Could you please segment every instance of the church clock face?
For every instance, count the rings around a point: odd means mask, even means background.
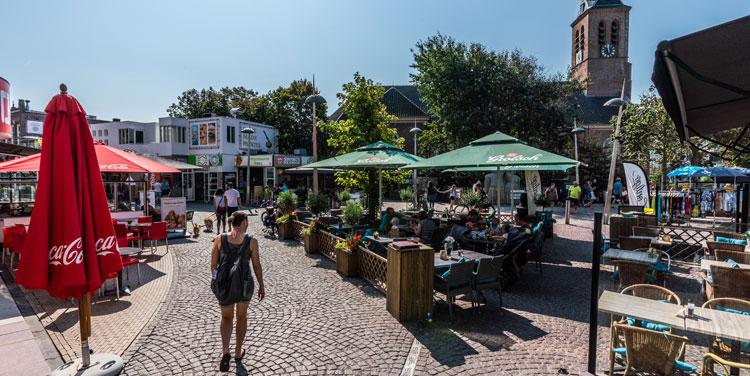
[[[605,44],[601,46],[601,53],[602,57],[606,58],[610,58],[615,57],[616,52],[615,48],[613,44]]]

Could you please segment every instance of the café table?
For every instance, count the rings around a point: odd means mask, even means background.
[[[143,252],[143,249],[135,247],[119,247],[118,250],[121,256],[128,256],[136,254],[139,254]]]
[[[640,320],[669,326],[675,329],[727,339],[732,342],[733,357],[735,361],[739,358],[740,343],[744,341],[750,341],[750,316],[706,308],[696,307],[692,316],[684,316],[684,307],[676,304],[638,297],[626,294],[621,294],[610,291],[604,291],[599,299],[598,306],[599,311],[619,316],[630,317]]]
[[[629,250],[625,250],[614,248],[609,248],[602,256],[603,259],[616,260],[620,260],[638,262],[647,264],[651,265],[655,265],[659,260],[659,253],[649,253],[645,251]]]
[[[669,241],[665,241],[658,237],[647,236],[639,235],[632,235],[634,236],[630,236],[630,238],[637,239],[646,239],[651,241],[651,246],[660,247],[667,247],[672,246],[673,242],[671,240]]]
[[[705,258],[701,259],[700,270],[704,272],[710,272],[711,266],[732,267],[731,264],[723,261],[715,260],[711,260]],[[746,264],[737,263],[738,268],[750,270],[750,265]]]
[[[459,254],[459,250],[453,250],[450,255],[448,260],[444,260],[440,258],[440,252],[435,252],[434,259],[434,268],[446,268],[450,267],[450,265],[458,263],[461,257]],[[492,258],[492,256],[477,252],[468,250],[460,250],[462,253],[464,258],[471,261],[477,261],[483,258]]]
[[[394,241],[406,240],[406,238],[397,238],[382,236],[380,236],[376,238],[373,236],[369,235],[364,237],[364,240],[373,242],[380,246],[386,247],[384,246],[386,246]]]
[[[133,223],[129,223],[128,226],[131,229],[135,229],[136,233],[137,231],[140,237],[139,242],[140,249],[141,248],[143,248],[143,243],[142,238],[144,234],[144,230],[152,225],[152,223],[139,223],[135,222]]]

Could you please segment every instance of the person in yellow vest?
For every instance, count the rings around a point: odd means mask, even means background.
[[[568,192],[568,196],[574,209],[574,213],[576,213],[579,205],[581,193],[581,187],[579,186],[577,181],[574,181],[572,186],[570,187]]]

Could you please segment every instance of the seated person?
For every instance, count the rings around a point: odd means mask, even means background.
[[[424,244],[430,244],[431,238],[436,226],[435,222],[432,219],[428,218],[426,211],[420,211],[418,215],[419,221],[415,228],[415,234],[420,238],[420,242]]]
[[[471,229],[457,224],[452,226],[449,232],[449,236],[451,236],[460,245],[465,245],[470,238]]]
[[[490,224],[486,230],[487,235],[496,236],[501,235],[503,234],[502,230],[502,226],[500,223],[499,217],[495,216],[492,220]]]
[[[467,222],[478,223],[479,223],[481,219],[477,210],[475,209],[471,209],[468,213],[467,218]]]
[[[401,222],[398,217],[393,217],[390,222],[390,229],[387,233],[392,237],[400,237],[401,235],[400,229],[401,223]]]
[[[382,214],[379,230],[382,233],[386,233],[390,231],[392,224],[392,220],[395,218],[401,219],[402,215],[400,213],[396,213],[392,207],[388,207],[383,215]]]

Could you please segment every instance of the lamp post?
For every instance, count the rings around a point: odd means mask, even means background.
[[[417,179],[417,171],[415,168],[413,171],[413,183],[414,197],[415,209],[417,209],[419,205],[417,192],[418,188]],[[409,133],[413,135],[414,145],[414,150],[413,148],[414,155],[417,155],[417,137],[423,130],[415,126],[415,127],[409,130]]]
[[[317,161],[317,127],[316,104],[325,104],[326,100],[322,96],[318,94],[314,94],[307,97],[304,102],[306,104],[312,104],[312,153],[313,163]],[[317,168],[313,168],[313,192],[317,194],[318,190],[318,179]]]
[[[574,118],[574,128],[570,131],[573,135],[574,139],[574,158],[578,163],[579,157],[578,152],[578,148],[577,135],[585,131],[584,128],[578,127],[576,125],[576,121]],[[576,181],[579,185],[581,184],[579,174],[579,164],[576,164],[575,170],[576,174]]]
[[[614,177],[616,168],[617,156],[619,152],[620,142],[620,129],[624,107],[629,104],[629,100],[624,95],[624,82],[623,85],[623,90],[620,98],[613,98],[604,103],[604,107],[619,107],[617,121],[615,125],[614,136],[608,181],[607,189],[605,197],[605,203],[603,217],[603,223],[608,225],[610,216]]]
[[[246,134],[248,139],[247,145],[247,149],[246,156],[247,160],[246,183],[247,206],[250,208],[251,199],[250,184],[250,138],[249,140],[250,135],[255,133],[254,128],[246,127],[241,130],[241,133]]]

